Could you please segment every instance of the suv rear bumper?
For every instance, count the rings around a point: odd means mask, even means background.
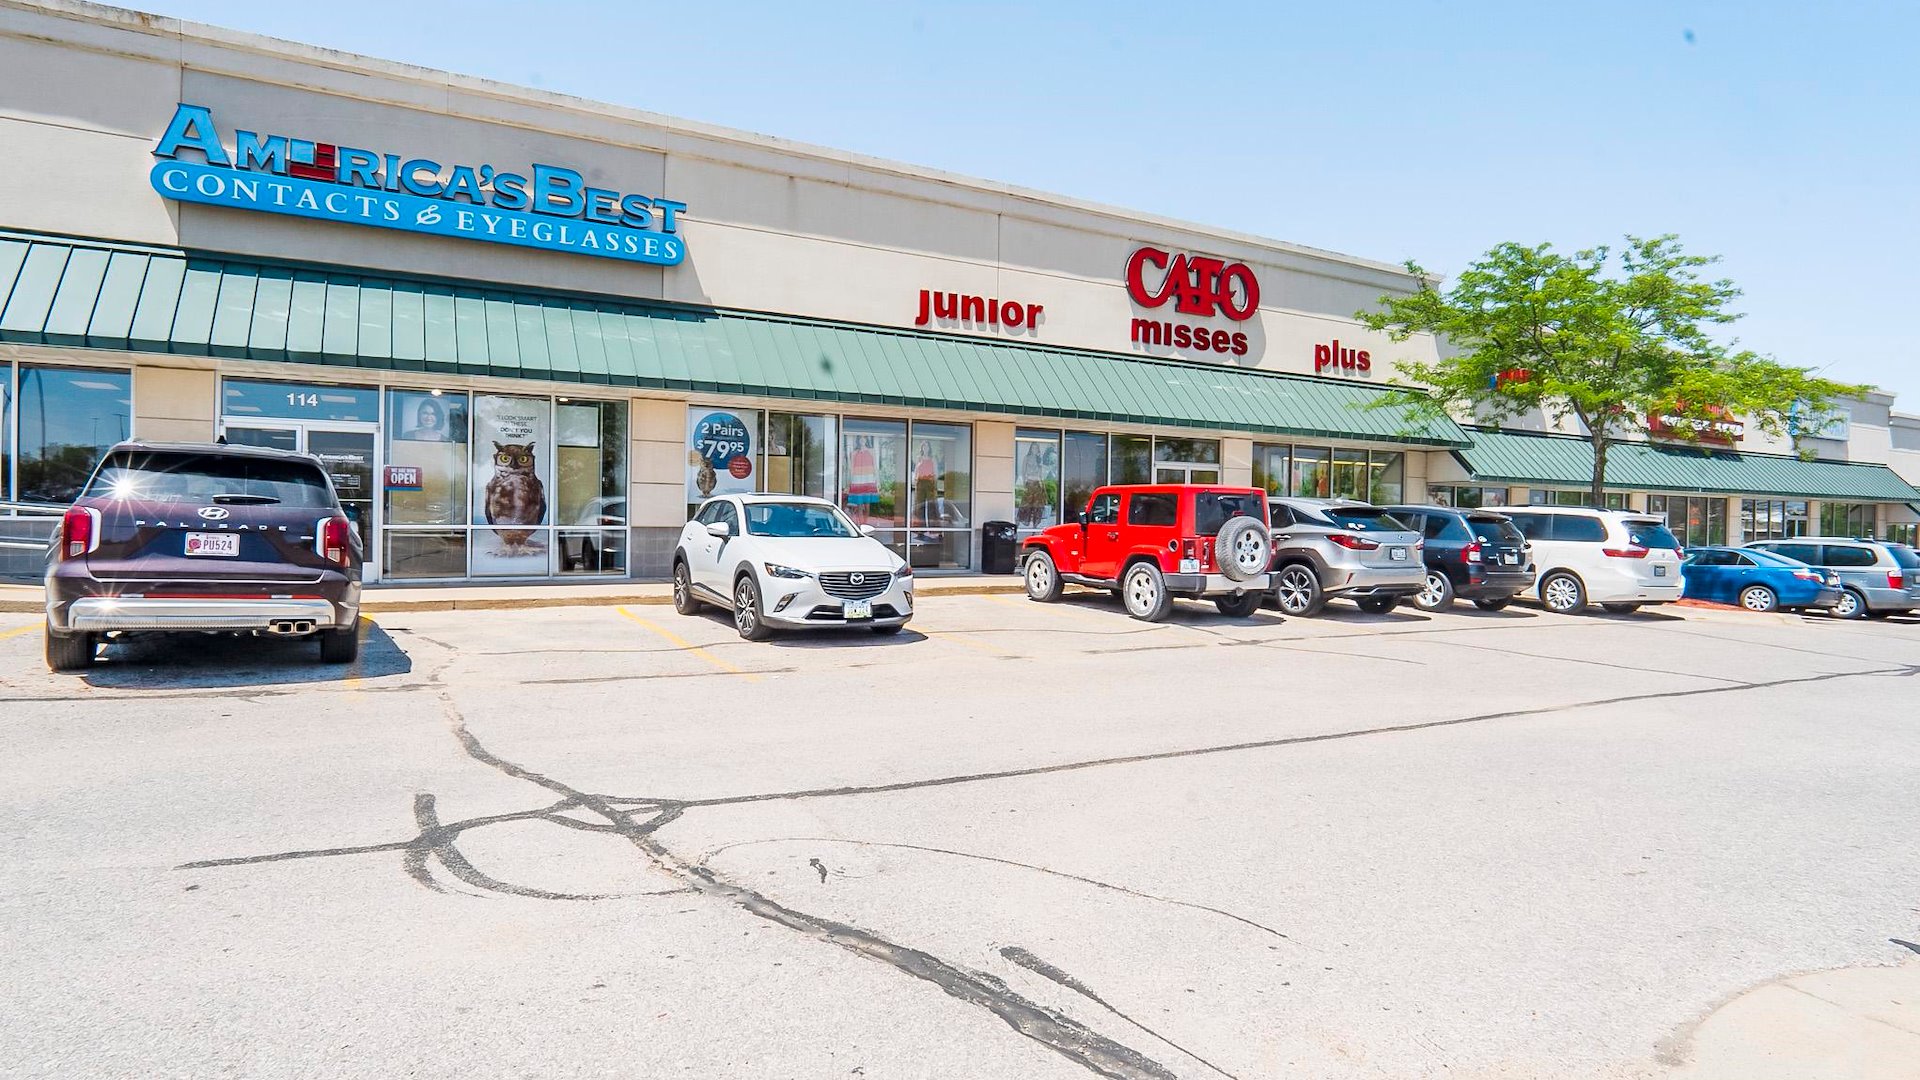
[[[1163,575],[1165,586],[1169,594],[1189,598],[1222,596],[1270,591],[1273,584],[1271,574],[1262,573],[1242,581],[1237,581],[1221,574],[1202,574],[1170,573]]]
[[[1409,561],[1408,565],[1382,568],[1368,567],[1351,568],[1335,566],[1323,574],[1323,588],[1328,595],[1351,599],[1394,596],[1403,597],[1418,594],[1425,586],[1426,566],[1416,559]]]
[[[357,610],[347,610],[323,598],[115,597],[91,596],[79,598],[59,609],[50,604],[49,619],[54,629],[70,632],[151,631],[260,631],[301,632],[298,628],[304,625],[308,631],[352,626],[359,616]]]
[[[1532,569],[1520,570],[1488,571],[1472,576],[1466,585],[1457,590],[1457,595],[1468,600],[1510,597],[1527,591],[1535,584],[1536,576]]]

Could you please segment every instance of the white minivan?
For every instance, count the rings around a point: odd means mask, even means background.
[[[1636,512],[1567,507],[1534,506],[1502,510],[1529,540],[1533,562],[1538,569],[1537,594],[1546,610],[1566,614],[1577,613],[1596,603],[1612,613],[1630,613],[1643,605],[1677,601],[1682,597],[1681,546],[1661,517]]]

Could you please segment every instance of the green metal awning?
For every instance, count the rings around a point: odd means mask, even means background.
[[[1799,457],[1621,442],[1608,451],[1606,486],[1621,490],[1775,496],[1858,501],[1906,502],[1920,496],[1920,492],[1885,465],[1803,460]],[[1533,486],[1587,488],[1590,484],[1594,458],[1590,444],[1582,437],[1532,434],[1474,428],[1466,430],[1472,445],[1454,452],[1477,481]]]
[[[491,288],[476,283],[356,274],[333,268],[263,262],[0,232],[0,341],[226,357],[364,369],[486,376],[818,401],[950,409],[1015,417],[1148,424],[1194,429],[1457,447],[1467,445],[1464,433],[1450,421],[1419,419],[1404,409],[1367,407],[1387,391],[1343,381],[764,315],[648,304],[610,298]]]

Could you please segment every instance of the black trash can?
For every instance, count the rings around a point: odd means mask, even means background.
[[[1017,546],[1017,525],[1008,521],[988,521],[983,526],[983,552],[982,556],[983,572],[989,574],[1013,574],[1017,572],[1016,558]]]

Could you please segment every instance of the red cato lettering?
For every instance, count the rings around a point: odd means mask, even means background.
[[[1172,299],[1176,313],[1207,318],[1220,313],[1237,322],[1251,318],[1259,306],[1260,294],[1256,277],[1247,264],[1182,253],[1177,255],[1156,248],[1144,247],[1133,252],[1126,263],[1125,282],[1132,301],[1143,308],[1159,308]],[[1149,277],[1158,282],[1150,286]]]

